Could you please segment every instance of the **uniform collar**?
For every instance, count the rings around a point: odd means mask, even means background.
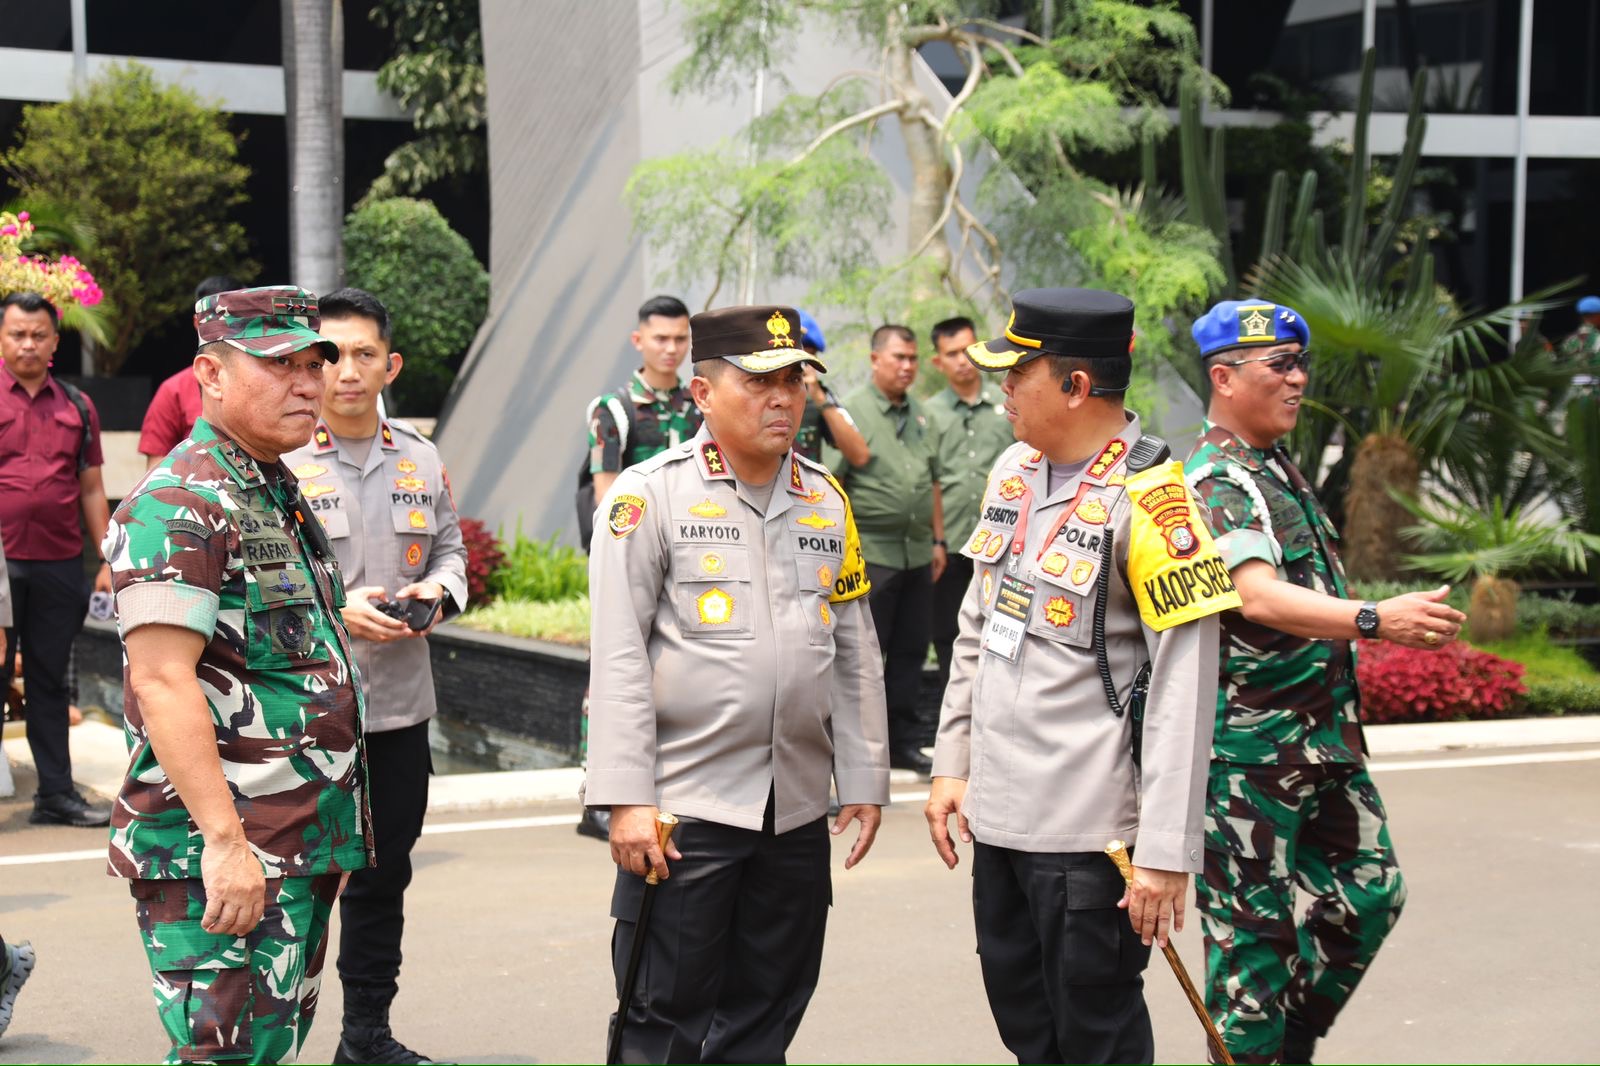
[[[630,400],[637,405],[646,405],[654,403],[672,403],[683,388],[682,384],[667,390],[656,389],[647,383],[643,376],[644,371],[641,367],[635,371],[629,382],[628,390]]]
[[[264,484],[266,479],[259,463],[231,438],[203,418],[199,418],[190,433],[190,438],[198,444],[209,445],[205,450],[214,457],[240,487],[249,488]]]
[[[1107,439],[1090,458],[1078,475],[1068,481],[1054,494],[1049,493],[1048,462],[1041,457],[1034,468],[1028,482],[1039,498],[1055,503],[1073,498],[1085,484],[1089,489],[1122,486],[1126,476],[1126,462],[1129,451],[1142,435],[1138,416],[1128,411],[1127,421],[1122,430]]]
[[[915,410],[915,399],[908,390],[900,404],[892,403],[874,382],[869,381],[868,386],[874,400],[880,411],[886,414],[892,410]]]
[[[3,372],[7,390],[20,388],[26,396],[28,390],[15,376],[8,365],[0,360],[0,372]],[[45,376],[45,382],[39,393],[51,392],[58,394],[64,399],[66,395],[52,374],[47,372]]]
[[[737,480],[708,428],[703,423],[690,443],[694,453],[696,466],[705,481],[725,481],[737,484]],[[808,503],[814,503],[821,499],[816,490],[806,484],[802,463],[791,448],[779,468],[779,476],[788,493]]]
[[[944,392],[949,396],[949,401],[954,408],[978,409],[989,406],[999,406],[1003,400],[987,382],[980,384],[980,389],[976,400],[970,404],[963,400],[953,387],[947,386]]]
[[[1247,443],[1233,431],[1206,419],[1203,423],[1199,444],[1213,447],[1241,466],[1253,472],[1263,472],[1274,451],[1258,449]]]

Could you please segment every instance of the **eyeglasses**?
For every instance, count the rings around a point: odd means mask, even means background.
[[[1269,368],[1281,375],[1286,376],[1296,369],[1308,374],[1312,353],[1308,350],[1303,350],[1297,353],[1289,352],[1272,354],[1226,362],[1221,365],[1237,367],[1250,363],[1266,363]]]

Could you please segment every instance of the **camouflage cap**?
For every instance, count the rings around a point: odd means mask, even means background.
[[[691,350],[693,362],[722,358],[751,373],[766,373],[800,362],[810,363],[820,372],[826,373],[827,367],[819,358],[802,347],[792,333],[799,328],[800,314],[792,308],[779,306],[725,307],[691,317]]]
[[[336,344],[319,334],[320,320],[318,296],[295,286],[268,286],[221,292],[201,299],[195,304],[194,322],[200,346],[219,341],[255,356],[269,358],[300,351],[314,344],[322,345],[329,361],[337,361],[339,353]]]

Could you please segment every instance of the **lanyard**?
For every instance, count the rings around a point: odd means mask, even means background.
[[[1019,502],[1020,513],[1011,548],[1012,557],[1009,567],[1015,573],[1024,547],[1033,494],[1031,486],[1027,486]],[[1054,522],[1036,555],[1036,560],[1040,558],[1059,534],[1066,523],[1072,516],[1091,487],[1087,480],[1080,482],[1077,492]]]

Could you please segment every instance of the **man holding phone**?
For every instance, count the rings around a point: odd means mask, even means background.
[[[390,348],[391,318],[381,302],[363,290],[346,287],[321,299],[321,334],[339,347],[341,359],[327,363],[321,419],[307,445],[283,457],[334,546],[348,595],[342,618],[352,637],[367,705],[366,733],[374,840],[379,865],[352,876],[341,900],[338,970],[345,991],[343,1028],[335,1063],[424,1063],[429,1061],[395,1040],[388,1024],[400,967],[404,892],[412,876],[410,853],[422,830],[431,766],[427,723],[437,710],[426,637],[437,622],[465,607],[467,556],[442,460],[433,444],[407,422],[379,417],[380,391],[398,376],[404,359]]]

